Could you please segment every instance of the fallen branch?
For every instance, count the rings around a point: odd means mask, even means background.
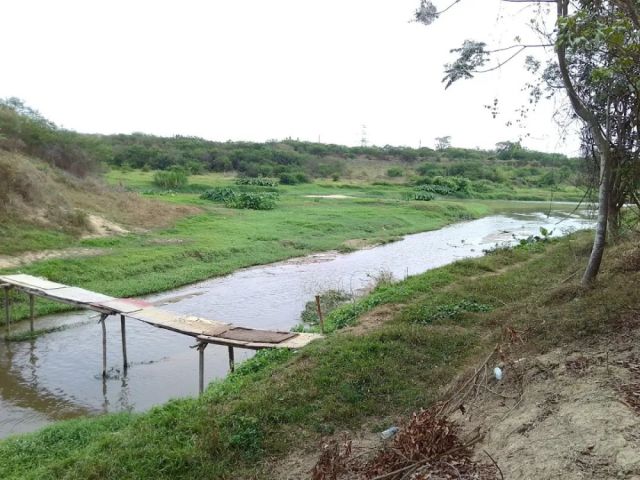
[[[490,459],[498,471],[502,480],[504,480],[504,476],[503,473],[498,464],[495,460],[487,451],[483,449],[483,451]]]

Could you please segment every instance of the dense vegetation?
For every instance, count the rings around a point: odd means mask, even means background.
[[[207,172],[236,172],[248,177],[276,177],[284,184],[306,183],[313,178],[342,178],[351,176],[354,161],[365,159],[388,163],[387,178],[413,182],[420,181],[422,177],[464,177],[474,181],[474,187],[480,192],[490,189],[493,184],[549,188],[560,184],[577,186],[585,184],[579,161],[559,154],[550,154],[526,150],[516,143],[504,142],[496,152],[454,148],[438,151],[427,148],[418,149],[395,147],[350,147],[309,143],[290,140],[266,143],[233,142],[221,143],[186,137],[163,138],[140,134],[99,137],[113,154],[105,161],[113,166],[157,170],[162,170],[177,166],[195,174]]]
[[[27,153],[81,177],[107,167],[174,172],[158,175],[158,184],[172,188],[184,186],[184,179],[175,172],[199,174],[210,172],[234,172],[245,177],[272,177],[287,185],[305,183],[318,178],[333,179],[352,178],[361,162],[374,162],[380,170],[380,177],[396,182],[429,184],[448,186],[457,179],[466,179],[468,193],[483,195],[505,186],[552,189],[562,186],[585,186],[588,175],[581,160],[568,158],[564,155],[529,151],[516,142],[501,142],[492,150],[479,150],[450,147],[439,149],[384,146],[354,147],[287,140],[262,143],[246,142],[216,142],[194,137],[160,137],[138,133],[127,135],[88,135],[62,129],[16,99],[0,101],[0,150]]]

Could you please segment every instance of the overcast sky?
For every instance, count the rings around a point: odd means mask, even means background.
[[[143,132],[161,135],[193,135],[215,140],[246,140],[261,141],[291,137],[303,140],[359,145],[364,123],[370,145],[433,146],[435,136],[451,135],[454,146],[492,148],[497,141],[522,139],[526,147],[576,154],[577,142],[572,136],[564,140],[552,118],[553,104],[543,104],[527,121],[526,128],[506,127],[506,122],[517,117],[514,110],[528,99],[521,89],[528,76],[523,67],[523,58],[497,71],[455,85],[446,91],[441,81],[444,64],[452,58],[448,51],[467,38],[487,40],[494,45],[510,45],[515,34],[528,32],[524,24],[529,15],[520,6],[492,0],[466,0],[430,27],[409,22],[419,0],[173,0],[45,1],[23,0],[0,3],[2,59],[0,97],[18,96],[59,125],[82,132],[117,133]],[[485,106],[499,97],[501,115],[494,121]]]

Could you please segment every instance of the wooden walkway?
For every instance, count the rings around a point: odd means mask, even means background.
[[[200,317],[180,314],[158,308],[147,302],[128,298],[116,298],[80,288],[53,282],[45,279],[23,274],[0,276],[0,286],[5,290],[5,317],[8,331],[11,324],[11,307],[9,291],[15,289],[23,292],[29,296],[31,328],[33,332],[34,310],[34,297],[39,297],[98,312],[103,333],[103,375],[106,375],[106,330],[105,321],[108,316],[120,315],[124,368],[127,369],[125,317],[192,337],[198,342],[195,346],[199,353],[199,390],[203,391],[204,350],[208,344],[228,346],[230,369],[234,370],[234,348],[258,349],[275,348],[298,349],[321,337],[317,334],[262,330],[242,327],[220,321],[205,319]]]

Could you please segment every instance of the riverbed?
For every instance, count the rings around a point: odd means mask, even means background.
[[[197,395],[197,352],[191,348],[194,339],[131,320],[127,320],[128,371],[123,373],[118,318],[107,319],[109,371],[106,379],[101,376],[101,331],[96,318],[85,312],[74,312],[37,319],[37,328],[65,325],[65,329],[47,334],[30,341],[0,343],[0,437],[31,431],[57,420],[118,411],[144,411],[169,399]],[[539,235],[540,226],[553,231],[553,237],[591,226],[591,221],[580,214],[556,214],[528,213],[524,214],[496,215],[452,225],[438,230],[409,235],[396,242],[348,253],[326,252],[268,265],[243,269],[226,276],[212,279],[160,294],[150,296],[145,299],[172,311],[258,328],[287,330],[299,323],[303,307],[315,294],[331,289],[343,290],[355,295],[365,292],[381,272],[398,280],[465,258],[476,257],[497,245],[513,244],[532,235]],[[205,378],[207,382],[224,376],[228,373],[227,348],[211,345],[206,349]],[[236,349],[236,363],[248,358],[254,352]]]

